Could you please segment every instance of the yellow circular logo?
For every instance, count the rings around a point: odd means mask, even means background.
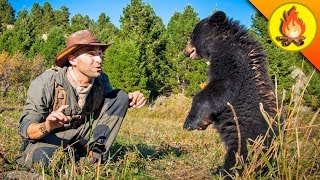
[[[299,51],[307,47],[312,42],[315,37],[317,29],[316,19],[312,12],[305,6],[301,4],[297,3],[288,3],[282,5],[275,10],[270,17],[268,26],[269,32],[270,37],[275,44],[279,47],[285,50],[290,51]]]

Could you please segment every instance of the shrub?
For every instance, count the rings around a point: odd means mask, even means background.
[[[25,89],[29,86],[31,80],[33,79],[41,73],[44,69],[43,62],[44,62],[42,57],[40,56],[35,56],[33,59],[29,60],[26,57],[26,56],[21,53],[17,53],[13,56],[9,56],[8,53],[4,52],[0,54],[0,95],[3,96],[7,96],[10,90]]]

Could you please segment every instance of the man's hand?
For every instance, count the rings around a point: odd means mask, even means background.
[[[48,116],[45,121],[46,122],[38,123],[33,123],[29,125],[27,129],[27,133],[30,139],[39,139],[43,137],[49,132],[55,129],[63,126],[63,125],[71,120],[71,117],[69,116],[64,116],[66,115],[62,112],[69,106],[67,105],[63,105],[56,111],[52,111]],[[48,131],[44,133],[43,131]]]
[[[45,126],[48,132],[52,131],[52,130],[63,126],[63,125],[71,120],[71,117],[69,116],[65,116],[64,112],[63,114],[64,109],[65,109],[70,105],[61,105],[58,110],[54,111],[52,111],[46,119],[45,122]]]
[[[129,105],[134,108],[139,108],[143,107],[146,103],[146,100],[143,94],[139,91],[135,91],[135,92],[128,93],[128,96],[131,101]]]

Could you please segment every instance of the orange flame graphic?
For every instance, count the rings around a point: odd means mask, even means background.
[[[294,38],[302,36],[305,31],[305,23],[299,18],[298,17],[298,12],[296,12],[296,8],[294,5],[293,7],[287,14],[285,11],[285,20],[282,21],[282,27],[281,29],[284,36]]]

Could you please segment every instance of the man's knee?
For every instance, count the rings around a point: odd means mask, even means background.
[[[58,148],[57,147],[53,147],[47,146],[49,147],[39,147],[35,149],[29,147],[23,152],[21,156],[17,158],[16,162],[21,165],[26,167],[31,168],[33,167],[33,163],[37,162],[41,162],[44,166],[48,166],[49,163],[54,153]]]
[[[57,149],[58,148],[52,147],[41,147],[43,148],[39,148],[35,150],[33,154],[32,159],[35,162],[42,162],[44,166],[48,166],[49,163],[54,153]]]
[[[109,103],[108,101],[107,105],[109,106],[107,112],[109,115],[113,115],[123,117],[125,114],[129,106],[129,101],[128,94],[121,90],[116,90],[112,92],[112,96],[108,98]]]
[[[129,104],[129,100],[128,95],[127,93],[121,90],[118,92],[117,98],[119,102],[118,102],[120,106],[128,108]]]

